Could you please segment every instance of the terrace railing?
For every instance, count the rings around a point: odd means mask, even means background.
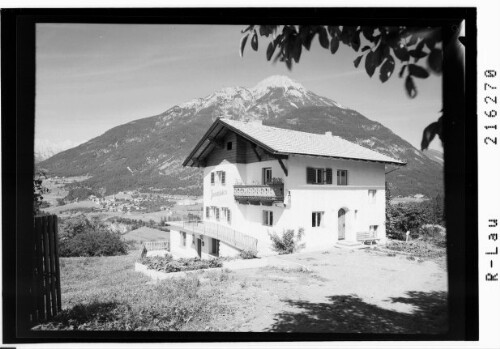
[[[241,203],[254,202],[284,202],[284,183],[275,183],[277,184],[257,185],[234,185],[234,196],[237,201]]]
[[[195,233],[214,238],[234,247],[241,250],[257,250],[257,244],[258,240],[255,238],[240,232],[230,227],[224,226],[216,223],[193,220],[194,221],[169,222],[169,225],[173,228],[177,227],[190,232]]]

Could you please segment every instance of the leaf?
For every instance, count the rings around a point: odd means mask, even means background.
[[[408,61],[410,57],[406,47],[402,47],[398,48],[393,48],[394,53],[397,58],[401,61]]]
[[[240,52],[239,50],[240,57],[243,57],[243,54],[244,50],[249,34],[248,34],[242,38],[240,42]]]
[[[406,70],[407,65],[403,65],[399,73],[399,78],[403,78],[402,77],[404,74],[405,68]]]
[[[360,32],[356,31],[353,35],[352,37],[351,44],[353,48],[356,52],[358,52],[360,47]]]
[[[324,27],[320,27],[319,32],[319,41],[322,47],[324,48],[328,48],[329,44],[328,35],[326,30]]]
[[[440,117],[437,121],[432,123],[425,128],[423,132],[421,143],[421,149],[422,151],[427,149],[429,145],[432,141],[434,139],[435,135],[439,135],[440,139],[441,137],[441,131],[442,127],[441,123],[442,118]]]
[[[338,37],[337,36],[333,36],[331,40],[330,49],[331,53],[334,54],[336,53],[339,47],[340,41]]]
[[[416,50],[411,50],[408,52],[410,56],[418,59],[422,58],[428,55],[426,54],[428,53],[421,51],[419,51],[415,49]]]
[[[362,27],[362,32],[364,36],[368,41],[373,42],[374,38],[373,36],[374,28],[375,27]]]
[[[248,27],[241,31],[241,33],[244,33],[253,29],[254,26],[253,25],[249,25]]]
[[[368,75],[371,77],[373,76],[376,66],[376,59],[375,54],[371,51],[366,55],[365,64],[365,69]]]
[[[432,49],[428,57],[427,62],[428,66],[430,70],[438,74],[442,72],[442,51],[439,49]]]
[[[363,56],[364,55],[361,55],[357,57],[354,61],[354,66],[357,68],[359,65]]]
[[[302,47],[302,45],[298,44],[297,45],[297,41],[295,41],[292,46],[292,48],[291,53],[293,58],[296,63],[298,63],[300,59]]]
[[[310,31],[306,33],[304,38],[303,41],[303,46],[307,49],[305,50],[309,50],[313,39],[316,33],[314,31]]]
[[[406,90],[409,97],[412,98],[416,97],[417,93],[417,91],[413,80],[410,75],[406,77],[405,86]]]
[[[389,56],[381,67],[379,77],[382,82],[383,83],[387,81],[389,79],[393,72],[395,67],[395,62],[392,56]]]
[[[408,68],[409,70],[409,74],[412,76],[419,78],[426,78],[430,75],[429,74],[426,69],[420,66],[413,64],[409,64]]]
[[[254,51],[257,51],[258,49],[258,39],[257,34],[255,31],[254,34],[252,37],[251,42],[251,46]]]
[[[267,49],[266,53],[266,57],[268,61],[271,59],[274,53],[276,46],[274,43],[275,42],[270,42]]]

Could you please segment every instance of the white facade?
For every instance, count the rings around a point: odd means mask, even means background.
[[[303,251],[322,250],[332,247],[339,239],[339,229],[344,231],[344,241],[356,241],[357,233],[375,230],[380,243],[385,243],[385,163],[354,160],[341,160],[323,157],[291,155],[281,161],[289,172],[286,176],[282,167],[276,159],[249,163],[231,163],[225,160],[214,166],[204,167],[203,194],[203,220],[229,226],[238,231],[258,239],[258,250],[260,255],[273,254],[269,233],[274,231],[280,236],[286,228],[298,231],[302,227],[305,233],[301,242],[306,243]],[[284,184],[284,201],[270,206],[263,204],[241,204],[234,199],[234,184],[262,184],[262,168],[272,168],[272,177],[282,179]],[[332,184],[308,184],[306,178],[307,167],[332,169],[333,179]],[[337,185],[337,170],[347,170],[347,185]],[[273,211],[273,226],[266,226],[263,211]],[[224,172],[225,184],[220,182],[216,173],[215,183],[211,183],[211,173]],[[313,213],[321,216],[320,226],[313,227]],[[339,213],[345,212],[344,218],[345,228],[339,228]],[[219,208],[219,218],[217,219],[212,208]],[[230,212],[230,222],[224,214],[227,208]],[[211,215],[207,218],[207,207]]]

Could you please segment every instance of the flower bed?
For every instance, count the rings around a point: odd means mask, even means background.
[[[168,255],[163,257],[158,256],[152,257],[144,257],[139,260],[140,263],[144,265],[149,269],[167,273],[179,272],[196,270],[212,268],[219,268],[223,265],[222,261],[216,258],[212,259],[204,260],[197,258],[182,258],[177,260],[173,260],[171,256]]]

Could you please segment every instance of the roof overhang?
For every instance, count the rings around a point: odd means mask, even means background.
[[[286,158],[290,155],[301,156],[308,156],[344,160],[348,160],[372,162],[401,166],[404,166],[408,163],[400,161],[387,161],[367,159],[354,158],[300,153],[281,152],[276,150],[227,123],[222,119],[218,118],[210,127],[182,164],[183,166],[200,167],[204,167],[204,157],[212,151],[217,144],[217,139],[225,135],[229,131],[231,131],[263,149],[268,153],[276,157]]]

